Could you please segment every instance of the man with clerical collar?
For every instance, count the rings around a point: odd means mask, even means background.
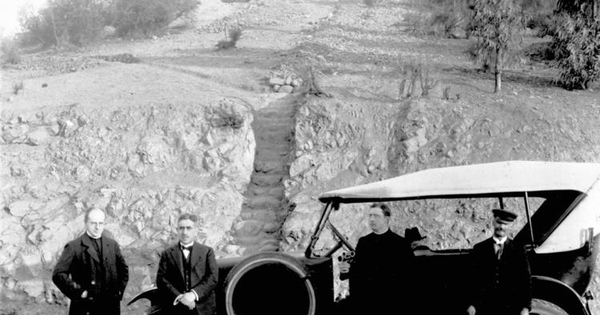
[[[374,203],[369,210],[369,226],[373,232],[360,238],[356,247],[356,251],[352,262],[340,262],[340,280],[350,279],[350,297],[352,312],[358,314],[399,314],[398,301],[410,301],[411,287],[410,275],[414,262],[414,255],[409,242],[402,237],[390,230],[391,210],[385,203]]]
[[[196,314],[211,315],[216,313],[216,294],[215,290],[218,280],[218,268],[214,252],[212,248],[195,241],[198,232],[196,215],[185,213],[179,216],[177,223],[178,243],[164,250],[160,259],[156,282],[162,299],[161,304],[162,309],[168,314]]]
[[[531,280],[529,264],[523,246],[515,243],[508,235],[508,230],[517,217],[515,213],[502,209],[493,209],[493,219],[492,224],[494,231],[491,237],[475,245],[471,253],[473,265],[471,303],[467,310],[469,315],[528,315],[531,308]]]
[[[54,269],[52,278],[57,287],[70,299],[69,315],[85,314],[90,315],[99,314],[116,315],[120,314],[120,304],[128,279],[128,267],[121,253],[118,243],[104,233],[105,213],[96,207],[86,211],[85,220],[86,232],[66,245]]]

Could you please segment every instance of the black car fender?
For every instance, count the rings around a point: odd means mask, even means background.
[[[590,315],[587,311],[579,296],[572,288],[560,281],[549,277],[536,275],[532,275],[531,279],[532,281],[532,298],[544,300],[555,304],[560,307],[570,315]]]

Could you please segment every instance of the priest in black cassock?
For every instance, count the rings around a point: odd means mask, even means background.
[[[52,280],[56,285],[70,300],[69,315],[120,315],[120,304],[128,279],[128,267],[117,242],[103,233],[105,221],[105,215],[102,210],[95,208],[87,211],[85,217],[86,232],[66,245],[53,271]]]
[[[391,210],[386,204],[376,203],[369,210],[369,222],[372,232],[360,238],[357,245],[355,255],[351,263],[340,262],[340,280],[350,279],[350,297],[353,313],[358,314],[409,314],[409,307],[412,299],[411,280],[410,275],[413,271],[414,255],[409,242],[402,237],[390,230],[389,225],[391,217]]]

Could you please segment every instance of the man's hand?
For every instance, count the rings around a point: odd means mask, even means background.
[[[83,299],[87,298],[88,294],[87,290],[84,290],[81,295],[82,300]]]
[[[188,307],[190,310],[194,308],[195,306],[195,301],[192,300],[191,304],[188,299],[184,298],[186,294],[179,294],[181,295],[177,296],[173,305],[180,303]]]
[[[339,262],[339,267],[340,273],[348,273],[350,270],[350,264],[346,261],[343,261]]]
[[[474,315],[476,314],[476,310],[474,306],[472,305],[468,307],[467,312],[470,315]]]
[[[190,309],[194,309],[195,307],[195,297],[194,293],[190,292],[187,292],[181,296],[180,302],[185,305]]]
[[[523,308],[520,313],[520,315],[529,315],[529,309],[527,308]]]

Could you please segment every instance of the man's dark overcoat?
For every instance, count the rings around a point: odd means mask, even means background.
[[[85,234],[66,244],[62,253],[54,269],[52,279],[56,285],[70,300],[69,315],[92,314],[120,315],[120,302],[128,281],[128,267],[117,242],[105,234],[101,235],[102,243],[101,257],[95,249],[89,236]],[[80,296],[87,290],[89,296],[84,299]]]
[[[185,293],[184,266],[184,258],[178,244],[166,249],[162,254],[160,259],[156,282],[161,300],[160,302],[163,310],[168,314],[194,314],[211,315],[216,313],[216,293],[215,289],[218,282],[218,267],[213,249],[209,247],[195,242],[190,253],[190,259],[191,270],[190,275],[191,289],[195,291],[199,299],[196,303],[196,308],[190,311],[189,309],[180,303],[174,306],[173,303],[179,295]]]
[[[410,301],[411,287],[411,277],[414,261],[414,255],[409,243],[402,237],[390,230],[380,235],[372,233],[360,238],[357,245],[354,259],[352,263],[349,276],[350,282],[350,297],[354,311],[358,314],[399,314],[403,304]]]
[[[475,245],[472,251],[471,256],[473,263],[472,285],[473,291],[471,305],[475,306],[477,315],[492,315],[496,314],[509,315],[518,315],[522,309],[531,307],[531,284],[529,263],[523,247],[516,244],[510,239],[506,239],[500,260],[496,256],[493,238],[489,238]]]

